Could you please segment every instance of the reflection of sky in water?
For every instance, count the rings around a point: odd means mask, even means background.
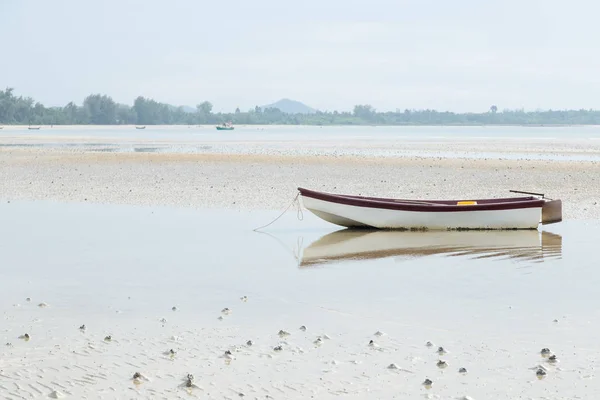
[[[426,157],[484,159],[522,159],[545,160],[600,161],[600,150],[596,146],[600,136],[600,128],[596,127],[418,127],[318,127],[281,126],[271,127],[239,126],[237,130],[224,133],[217,131],[213,127],[159,126],[140,130],[129,127],[92,127],[74,128],[52,127],[31,133],[22,127],[8,127],[0,132],[0,148],[29,147],[71,149],[83,149],[96,152],[148,152],[262,154],[266,152],[281,154],[304,155],[316,154],[388,157]],[[528,151],[520,148],[522,142],[527,142]],[[33,137],[43,143],[29,142]],[[554,148],[557,140],[563,148]]]
[[[285,155],[312,155],[317,154],[324,155],[391,158],[398,157],[415,157],[453,159],[495,159],[518,160],[545,160],[568,161],[600,161],[600,154],[595,153],[585,154],[580,153],[572,154],[564,154],[544,152],[509,152],[503,151],[499,153],[478,151],[471,152],[459,151],[434,151],[364,148],[357,148],[345,147],[337,149],[319,148],[290,148],[285,146],[269,144],[253,145],[237,145],[229,146],[225,143],[213,145],[174,144],[168,145],[149,145],[144,143],[130,144],[107,143],[103,144],[87,143],[46,143],[42,144],[20,143],[14,143],[4,144],[0,143],[0,148],[20,148],[18,147],[49,149],[77,149],[94,152],[129,153],[133,152],[140,153],[170,153],[193,154],[193,153],[261,154],[268,152]]]
[[[179,126],[148,126],[143,130],[137,130],[130,126],[121,127],[115,126],[108,127],[88,126],[79,127],[43,126],[39,131],[28,131],[26,127],[5,126],[0,132],[0,136],[11,136],[16,134],[42,136],[49,135],[72,136],[89,136],[101,138],[117,137],[127,139],[137,138],[154,139],[201,140],[257,140],[264,139],[283,140],[287,139],[296,140],[306,139],[335,140],[340,138],[353,139],[421,139],[432,140],[448,138],[457,139],[488,138],[533,139],[545,140],[560,139],[600,139],[600,126],[529,127],[515,126],[348,126],[330,126],[326,127],[310,126],[267,126],[237,125],[234,131],[217,131],[214,126]]]
[[[132,293],[149,307],[175,303],[194,303],[198,310],[221,309],[222,299],[243,294],[264,300],[280,311],[298,308],[298,312],[309,313],[319,307],[333,308],[345,313],[370,316],[398,323],[423,322],[423,315],[435,316],[426,325],[459,326],[476,314],[487,323],[497,317],[510,319],[512,328],[531,329],[527,321],[537,320],[546,321],[566,315],[597,320],[599,313],[594,301],[600,271],[594,263],[594,238],[600,231],[598,223],[570,221],[550,226],[551,231],[561,236],[561,257],[554,255],[537,262],[519,258],[495,257],[477,259],[471,254],[452,256],[446,253],[415,257],[396,256],[335,263],[307,268],[299,266],[294,254],[299,244],[304,248],[336,229],[305,213],[305,221],[296,221],[290,213],[268,230],[272,236],[251,232],[253,228],[271,219],[272,213],[176,210],[164,208],[138,208],[119,206],[14,203],[0,205],[0,266],[0,295],[5,304],[35,294],[61,306],[96,311],[106,303],[117,302],[126,293]],[[493,245],[494,240],[485,240],[485,246]],[[531,240],[521,246],[532,248]]]

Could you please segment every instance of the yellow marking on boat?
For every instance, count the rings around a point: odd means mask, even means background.
[[[477,205],[477,202],[475,201],[458,201],[457,204],[457,205],[461,206],[459,205]]]

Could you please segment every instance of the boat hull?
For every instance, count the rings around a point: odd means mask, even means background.
[[[216,127],[217,130],[234,130],[234,128],[232,127]]]
[[[300,189],[302,205],[321,219],[342,227],[411,230],[493,230],[516,229],[538,229],[545,201],[529,197],[524,198],[489,200],[480,200],[481,204],[460,206],[440,201],[430,203],[421,201],[400,200],[368,198],[353,196],[334,195]]]

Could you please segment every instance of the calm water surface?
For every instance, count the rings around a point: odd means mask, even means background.
[[[0,137],[21,134],[40,136],[87,136],[99,138],[109,138],[113,137],[133,139],[140,138],[214,141],[277,140],[311,140],[368,139],[413,139],[432,140],[450,138],[456,139],[491,138],[526,139],[600,139],[600,126],[529,127],[515,126],[359,126],[264,126],[238,125],[234,131],[217,131],[214,126],[148,126],[141,131],[131,126],[70,126],[64,127],[58,126],[44,126],[39,130],[30,130],[22,126],[5,126],[0,132]]]
[[[286,154],[314,154],[349,155],[381,157],[412,157],[416,156],[454,158],[497,158],[590,161],[600,161],[600,127],[593,126],[553,127],[372,127],[238,126],[235,131],[221,132],[210,126],[149,126],[142,131],[131,127],[43,127],[39,130],[30,131],[25,127],[6,126],[0,133],[0,147],[18,147],[75,148],[101,152],[168,152],[191,153],[223,152],[236,153],[276,152]],[[527,144],[527,150],[523,150],[523,143]]]
[[[112,206],[12,202],[0,205],[0,235],[1,295],[4,302],[17,301],[34,292],[59,304],[90,309],[132,292],[146,294],[156,290],[156,294],[145,298],[148,303],[199,301],[199,308],[207,290],[217,296],[245,293],[272,299],[275,305],[290,302],[340,308],[345,312],[378,315],[391,321],[404,322],[414,311],[413,304],[421,304],[413,317],[422,322],[421,313],[428,309],[439,323],[457,321],[457,327],[469,316],[479,313],[482,319],[491,312],[509,315],[508,306],[518,307],[524,317],[550,321],[563,315],[598,317],[600,312],[595,301],[600,272],[596,264],[596,244],[600,234],[600,224],[596,222],[566,221],[541,232],[448,232],[438,233],[348,232],[327,224],[306,213],[302,222],[291,213],[260,233],[251,230],[273,218],[269,212],[200,211]],[[74,303],[69,301],[82,296],[87,300]]]

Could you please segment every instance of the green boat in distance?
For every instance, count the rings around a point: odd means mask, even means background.
[[[229,123],[224,123],[215,127],[217,128],[215,129],[220,130],[234,130],[234,128],[231,122],[227,122]]]

